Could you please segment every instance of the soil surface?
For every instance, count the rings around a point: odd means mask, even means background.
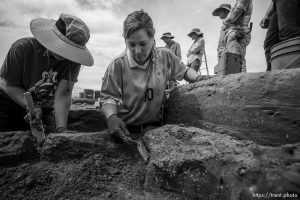
[[[178,194],[165,191],[153,192],[147,192],[143,186],[146,174],[146,165],[141,158],[134,147],[128,147],[110,140],[105,132],[99,133],[75,134],[75,136],[61,135],[50,135],[44,143],[44,145],[39,147],[40,158],[31,159],[29,155],[26,162],[16,159],[14,164],[0,166],[0,199],[81,199],[91,199],[95,200],[106,199],[131,199],[135,200],[144,199],[185,199]],[[14,145],[18,144],[18,149],[26,149],[27,144],[15,141],[6,145],[7,152],[2,153],[2,161],[10,154],[11,159],[19,157],[18,153],[12,156],[8,149],[15,151]],[[19,131],[18,133],[6,133],[9,135],[17,134],[16,137],[28,137],[27,132],[22,135]],[[26,150],[18,152],[25,154]],[[26,153],[30,153],[28,149]],[[99,145],[94,143],[100,143]]]

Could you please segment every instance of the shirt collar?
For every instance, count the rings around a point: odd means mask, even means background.
[[[203,37],[200,37],[196,39],[195,42],[195,43],[203,39]]]
[[[145,70],[149,64],[150,61],[152,61],[152,63],[155,63],[156,57],[156,53],[154,49],[153,48],[152,53],[151,51],[152,57],[150,54],[150,59],[147,60],[146,63],[142,64],[144,65],[139,65],[134,59],[132,55],[128,49],[127,51],[127,55],[129,63],[129,67],[133,68],[135,67]]]
[[[174,40],[170,40],[172,41],[168,44],[171,45],[175,43],[175,41]]]

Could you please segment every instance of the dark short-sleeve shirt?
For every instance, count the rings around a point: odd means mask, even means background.
[[[0,72],[0,77],[5,81],[8,86],[19,86],[32,93],[35,103],[43,107],[52,107],[56,88],[59,83],[62,79],[71,81],[72,82],[77,82],[77,78],[80,70],[80,64],[67,60],[58,61],[51,56],[47,54],[46,48],[41,45],[36,39],[32,37],[23,38],[15,42],[11,47],[5,59]]]

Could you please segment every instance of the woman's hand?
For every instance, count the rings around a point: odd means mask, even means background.
[[[116,114],[112,114],[107,120],[108,130],[109,134],[110,134],[118,141],[122,142],[126,144],[130,141],[129,134],[129,132],[128,132],[125,124],[122,119],[119,118]]]

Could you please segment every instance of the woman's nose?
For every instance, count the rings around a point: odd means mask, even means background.
[[[141,47],[140,46],[136,46],[135,49],[135,54],[137,54],[141,53]]]

